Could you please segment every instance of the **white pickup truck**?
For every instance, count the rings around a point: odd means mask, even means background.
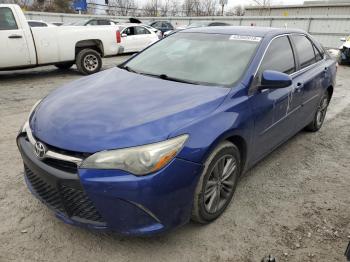
[[[83,74],[90,74],[98,72],[101,69],[102,61],[101,57],[111,56],[122,52],[121,38],[118,26],[110,26],[88,27],[81,26],[53,27],[30,27],[21,9],[18,5],[8,4],[0,4],[0,70],[11,70],[29,68],[46,65],[54,65],[61,69],[68,69],[75,63],[79,72]]]

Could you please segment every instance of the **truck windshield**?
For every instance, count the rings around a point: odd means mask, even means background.
[[[260,41],[260,38],[254,37],[248,37],[233,35],[212,34],[198,33],[188,33],[184,32],[175,34],[162,40],[141,53],[124,65],[125,69],[138,73],[159,77],[165,79],[193,83],[208,85],[231,86],[239,80],[245,71]]]

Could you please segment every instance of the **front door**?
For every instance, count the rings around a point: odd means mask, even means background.
[[[26,41],[25,35],[23,29],[20,29],[16,20],[15,15],[9,7],[0,7],[0,45],[1,55],[0,64],[0,68],[16,67],[30,65],[31,61],[30,60],[28,47]]]
[[[250,102],[252,107],[255,120],[254,141],[254,160],[259,159],[272,150],[292,134],[294,130],[293,127],[293,122],[290,121],[291,117],[294,83],[288,87],[277,89],[271,89],[257,90],[257,88],[260,84],[262,73],[266,70],[272,70],[290,74],[294,73],[296,69],[295,57],[288,36],[280,36],[272,41],[267,51],[259,68],[255,80],[255,84],[251,87],[256,90],[250,98]]]

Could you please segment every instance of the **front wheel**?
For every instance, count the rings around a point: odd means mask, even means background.
[[[241,162],[240,153],[237,147],[233,144],[227,141],[226,141],[217,146],[217,147],[211,154],[205,163],[205,167],[197,185],[194,197],[191,219],[196,222],[204,224],[210,223],[219,217],[230,203],[236,188],[237,183],[241,170]]]
[[[306,126],[306,130],[311,132],[315,132],[319,130],[322,126],[323,125],[330,99],[329,92],[328,94],[327,90],[321,99],[319,104],[316,110],[316,112],[314,116],[314,118],[310,124]]]
[[[82,74],[86,75],[93,74],[101,70],[102,64],[102,60],[100,55],[96,50],[90,49],[83,49],[77,54],[76,59],[76,64],[78,71]]]

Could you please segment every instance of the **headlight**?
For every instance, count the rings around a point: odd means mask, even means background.
[[[92,155],[85,160],[83,162],[80,167],[83,168],[106,169],[117,169],[126,171],[138,175],[145,175],[159,170],[171,161],[183,147],[189,136],[186,134],[168,140],[157,143],[141,146],[129,148],[99,152]]]

